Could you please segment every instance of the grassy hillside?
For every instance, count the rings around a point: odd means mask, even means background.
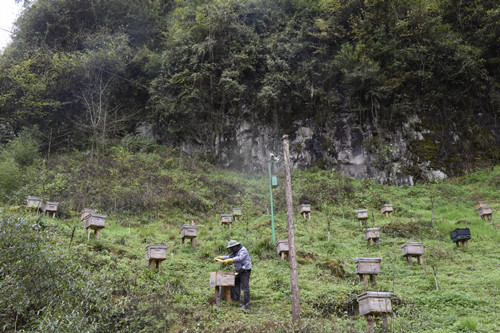
[[[302,322],[297,328],[292,326],[288,262],[281,262],[271,241],[268,175],[246,174],[218,169],[154,145],[140,148],[122,145],[110,149],[106,155],[91,163],[86,155],[76,152],[46,161],[38,159],[29,166],[19,167],[22,183],[4,200],[0,220],[0,330],[12,332],[16,330],[58,332],[88,331],[145,332],[288,332],[296,329],[301,332],[363,332],[366,328],[365,320],[357,315],[356,295],[368,290],[392,291],[394,311],[389,322],[390,332],[498,332],[500,325],[500,225],[497,218],[500,207],[500,167],[476,172],[461,178],[411,187],[390,187],[348,178],[335,172],[322,170],[296,171],[292,174]],[[230,308],[214,306],[214,290],[208,286],[210,271],[230,270],[213,261],[213,257],[224,254],[229,239],[238,239],[249,249],[253,265],[251,280],[251,310],[240,310],[234,301]],[[90,206],[108,215],[100,240],[87,241],[77,211]],[[363,285],[356,274],[353,260],[359,257],[382,257],[382,270],[376,287]],[[56,219],[30,217],[23,205],[28,194],[62,202]],[[283,173],[277,172],[280,183],[274,193],[277,238],[287,238]],[[354,211],[362,208],[369,209],[369,227],[381,227],[381,246],[368,247]],[[147,244],[168,244],[168,256],[160,272],[151,272],[143,255]],[[425,242],[424,266],[409,266],[401,255],[400,245],[407,241]],[[193,219],[200,226],[196,248],[181,246],[180,227]],[[230,229],[220,227],[218,213],[229,213],[232,206],[242,207],[243,219]],[[450,241],[449,232],[462,227],[471,228],[470,248],[458,248]],[[492,223],[481,220],[473,207],[476,200],[487,200],[494,211]],[[383,217],[378,208],[383,203],[394,203],[395,212],[392,218]],[[298,213],[299,203],[311,203],[311,220],[304,220]]]

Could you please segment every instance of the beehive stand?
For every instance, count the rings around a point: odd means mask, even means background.
[[[150,245],[145,249],[146,253],[146,259],[149,263],[150,268],[153,270],[158,269],[159,272],[161,269],[161,265],[162,261],[166,259],[167,251],[167,247],[169,246],[162,244],[158,245]]]
[[[423,264],[423,260],[422,256],[424,252],[424,244],[422,243],[411,242],[407,242],[401,246],[402,253],[405,258],[406,258],[408,263],[413,266],[413,263],[412,258],[417,256],[418,262],[421,266]]]
[[[195,225],[186,224],[181,227],[181,236],[182,242],[184,245],[186,247],[189,240],[191,240],[192,246],[196,247],[197,228],[199,228]]]
[[[305,219],[310,219],[311,217],[310,213],[311,209],[310,204],[301,204],[300,207],[300,213],[304,218]]]
[[[380,246],[380,228],[368,228],[363,230],[365,236],[365,240],[367,240],[370,244],[370,246],[372,246],[374,241],[376,241],[378,246]]]
[[[235,286],[235,274],[227,272],[210,272],[210,287],[215,287],[215,301],[217,306],[219,307],[221,306],[221,302],[220,298],[222,293],[223,293],[226,300],[227,306],[230,307],[231,297],[230,298],[231,287]]]
[[[392,217],[393,209],[393,205],[391,204],[383,204],[385,205],[381,206],[381,213],[383,214],[387,217]]]
[[[43,206],[43,200],[41,197],[29,196],[28,195],[27,203],[27,207],[31,209],[31,210],[35,210],[36,216],[40,215],[39,214],[39,211],[41,211]]]
[[[482,206],[477,210],[481,218],[485,220],[486,221],[491,221],[492,219],[492,208],[489,206]]]
[[[392,308],[391,299],[392,293],[386,292],[376,292],[370,291],[364,293],[357,296],[357,300],[359,305],[359,314],[364,315],[367,323],[367,333],[374,333],[374,322],[376,317],[382,317],[382,325],[386,331],[388,327],[387,317],[387,313],[392,312]]]
[[[100,237],[100,232],[105,226],[105,221],[107,216],[105,215],[94,213],[90,213],[92,214],[87,214],[84,219],[84,227],[87,231],[87,236],[88,240],[90,239],[91,231],[92,230],[94,230],[94,235],[95,239],[99,239]]]
[[[282,260],[285,260],[285,256],[288,257],[289,251],[288,243],[288,239],[278,239],[277,242],[277,254],[280,255]]]
[[[47,217],[51,212],[52,214],[52,219],[54,219],[58,206],[58,202],[53,202],[47,201],[44,206],[44,210]]]
[[[368,214],[367,210],[363,209],[364,210],[356,210],[358,221],[359,219],[360,227],[363,227],[363,222],[367,222],[368,218]]]
[[[370,282],[376,284],[376,277],[380,272],[380,268],[381,258],[357,258],[354,260],[356,268],[356,274],[358,274],[361,282],[367,285],[368,283],[368,277],[370,278]]]
[[[237,207],[236,207],[232,209],[232,215],[235,222],[236,222],[241,218],[242,214],[241,209]]]
[[[228,225],[231,230],[232,226],[232,214],[220,214],[220,221],[222,226]]]

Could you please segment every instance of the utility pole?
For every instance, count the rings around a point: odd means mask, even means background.
[[[291,288],[292,314],[292,319],[294,323],[300,323],[300,311],[299,294],[298,283],[297,262],[295,244],[294,232],[293,215],[292,194],[291,177],[289,159],[289,144],[288,135],[284,135],[282,140],[283,142],[284,159],[285,179],[285,192],[286,198],[287,220],[288,239],[289,251],[290,280]]]

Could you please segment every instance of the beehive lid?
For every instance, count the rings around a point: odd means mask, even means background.
[[[288,243],[288,239],[278,239],[277,242],[277,244],[282,243]]]
[[[30,196],[28,196],[28,200],[39,201],[43,200],[42,199],[42,197]]]
[[[413,242],[407,242],[405,243],[399,247],[403,248],[410,245],[421,246],[419,245],[423,246],[424,244],[425,243]]]
[[[233,215],[231,214],[220,214],[221,217],[230,217]]]
[[[380,228],[367,228],[363,230],[364,233],[371,232],[380,231]]]
[[[84,219],[88,219],[92,217],[98,217],[96,218],[106,219],[107,217],[107,215],[99,214],[95,213],[92,213],[88,214],[88,215],[84,217]]]
[[[390,204],[384,204],[380,207],[391,207],[394,205]]]
[[[379,263],[381,262],[381,258],[358,258],[354,259],[355,264],[356,263],[361,262],[375,262]]]
[[[367,212],[367,209],[363,209],[359,210],[356,210],[356,213],[363,213]]]
[[[392,297],[393,293],[389,292],[377,292],[369,291],[356,296],[358,302],[366,298],[388,298]]]
[[[156,245],[148,245],[145,249],[147,250],[145,251],[152,249],[167,249],[168,247],[168,245],[164,244],[160,244]]]
[[[46,201],[46,204],[49,205],[58,205],[59,203],[60,202],[56,202]]]
[[[474,204],[486,204],[489,202],[487,201],[478,201]]]

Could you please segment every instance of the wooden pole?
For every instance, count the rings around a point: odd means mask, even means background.
[[[289,159],[289,144],[288,135],[284,135],[283,138],[284,163],[285,175],[285,191],[287,214],[288,243],[289,247],[289,254],[288,252],[290,271],[291,297],[292,305],[292,319],[294,323],[300,323],[300,313],[299,292],[298,285],[297,262],[295,246],[294,231],[293,213],[292,194],[291,177]]]

